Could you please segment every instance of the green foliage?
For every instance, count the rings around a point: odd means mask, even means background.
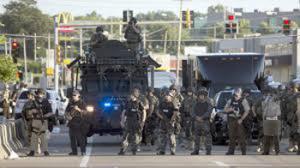
[[[6,83],[8,83],[16,81],[17,65],[13,63],[12,59],[9,57],[4,55],[0,55],[0,81]]]
[[[28,70],[29,72],[38,73],[42,73],[42,67],[41,63],[32,61],[29,61],[28,64]]]
[[[208,9],[208,14],[219,13],[223,13],[225,11],[225,7],[221,4],[217,4],[216,6],[209,6]]]
[[[52,20],[49,16],[42,13],[36,6],[36,1],[34,0],[18,0],[16,1],[11,1],[7,4],[3,6],[5,10],[4,14],[0,16],[0,22],[1,22],[5,25],[5,29],[6,33],[19,34],[31,34],[36,33],[39,35],[41,35],[51,31],[52,27]]]
[[[251,31],[250,21],[246,19],[241,19],[239,22],[239,34],[246,35],[244,34],[249,34],[253,33]]]
[[[274,33],[274,31],[272,27],[266,22],[261,22],[258,30],[257,31],[258,33],[265,34],[270,34]]]

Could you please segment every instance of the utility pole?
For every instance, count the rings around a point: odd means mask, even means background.
[[[36,61],[37,55],[37,40],[36,33],[34,33],[34,61]]]
[[[81,27],[80,32],[80,56],[84,55],[83,54],[83,31]]]
[[[146,33],[144,29],[143,36],[143,48],[146,49]]]
[[[23,51],[24,60],[24,64],[25,78],[25,83],[29,82],[28,81],[28,77],[27,62],[27,58],[26,45],[26,41],[25,34],[23,34],[24,38],[23,39],[23,49],[24,53]]]
[[[166,55],[167,51],[167,45],[168,35],[168,31],[165,31],[164,45],[164,52]]]
[[[59,45],[58,34],[58,19],[56,15],[54,18],[54,45],[55,43],[54,48],[54,66],[55,64],[54,69],[54,87],[56,91],[58,91],[59,83],[59,74],[58,69],[59,71],[59,66],[57,62],[57,54],[58,50],[57,49]]]
[[[181,49],[181,43],[182,27],[182,8],[183,0],[180,0],[180,4],[179,17],[179,24],[178,39],[177,53],[176,70],[176,83],[178,86],[179,82],[179,65],[180,61],[179,60]]]

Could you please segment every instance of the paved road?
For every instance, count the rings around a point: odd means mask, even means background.
[[[154,151],[143,151],[137,154],[139,156],[133,156],[129,153],[125,156],[118,156],[116,155],[119,150],[119,143],[121,138],[117,136],[105,136],[101,137],[96,135],[89,140],[90,142],[87,150],[88,156],[83,157],[79,156],[72,157],[66,156],[70,151],[67,129],[63,126],[60,134],[52,134],[49,142],[51,157],[46,157],[38,156],[29,158],[24,156],[24,152],[19,154],[24,157],[16,160],[4,160],[0,161],[0,167],[11,168],[17,167],[30,168],[66,167],[117,168],[136,168],[140,167],[147,168],[153,167],[157,168],[164,167],[182,167],[186,168],[193,167],[300,167],[300,157],[293,154],[289,154],[284,152],[279,156],[266,156],[256,155],[255,146],[248,147],[248,156],[241,156],[239,150],[235,156],[223,156],[227,149],[227,146],[214,146],[212,156],[205,156],[203,152],[200,156],[189,156],[190,151],[183,150],[178,146],[178,151],[176,156],[156,156]],[[287,147],[286,143],[282,143],[282,152]]]

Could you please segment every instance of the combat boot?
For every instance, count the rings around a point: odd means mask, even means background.
[[[211,150],[207,150],[206,153],[206,155],[211,155]]]
[[[172,155],[176,155],[174,151],[170,151],[172,152],[170,154]]]
[[[50,155],[48,151],[45,151],[44,154],[45,156],[49,156]]]
[[[125,151],[121,149],[119,153],[117,154],[120,155],[125,155]]]
[[[136,151],[132,151],[132,155],[136,155]]]
[[[35,152],[34,151],[30,151],[30,153],[26,155],[29,156],[34,156],[35,154]]]
[[[199,155],[199,151],[195,150],[197,151],[194,151],[190,154],[193,155]]]
[[[158,155],[165,155],[165,152],[161,151],[156,154]]]

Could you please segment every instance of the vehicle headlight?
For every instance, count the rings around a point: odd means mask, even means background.
[[[86,108],[87,112],[94,112],[94,107],[92,106],[87,106]]]

